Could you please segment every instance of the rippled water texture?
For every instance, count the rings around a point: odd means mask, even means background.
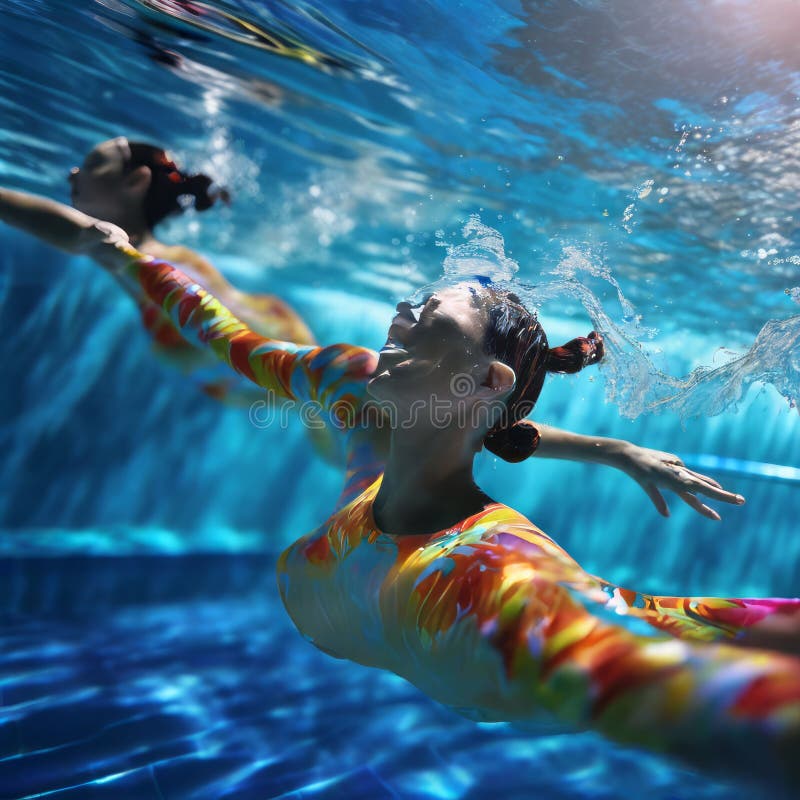
[[[536,411],[540,421],[671,450],[748,497],[714,526],[671,497],[671,519],[660,519],[640,489],[622,475],[595,467],[547,462],[511,466],[482,455],[477,476],[489,493],[525,513],[594,573],[643,591],[684,594],[795,596],[800,585],[800,419],[795,406],[800,390],[800,4],[792,0],[641,0],[226,2],[7,0],[0,4],[0,184],[68,200],[66,173],[96,141],[122,134],[167,145],[182,165],[214,175],[233,194],[232,206],[176,219],[159,231],[164,241],[196,247],[242,288],[285,295],[308,320],[320,341],[381,345],[393,304],[426,285],[476,272],[509,282],[536,308],[555,344],[596,327],[606,336],[608,357],[598,370],[548,382]],[[751,800],[771,793],[694,776],[658,758],[614,747],[590,735],[551,736],[471,724],[435,705],[399,678],[323,657],[293,630],[278,601],[273,578],[275,552],[327,516],[339,489],[340,474],[315,459],[299,426],[259,431],[241,411],[220,408],[153,361],[131,305],[96,267],[0,227],[0,296],[4,389],[0,400],[0,797],[159,800],[222,798],[635,798]]]

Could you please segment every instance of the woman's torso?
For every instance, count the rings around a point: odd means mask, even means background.
[[[278,564],[278,584],[285,607],[302,635],[329,655],[396,672],[440,702],[473,719],[562,722],[585,725],[593,701],[605,694],[610,700],[623,686],[633,686],[643,678],[639,665],[649,645],[667,642],[666,634],[691,641],[710,642],[731,638],[763,610],[760,601],[717,598],[659,597],[626,590],[585,572],[570,555],[522,515],[498,502],[486,506],[483,511],[446,530],[423,536],[391,536],[377,530],[371,509],[382,479],[379,474],[363,492],[344,491],[344,504],[321,526],[283,551]]]
[[[297,628],[313,644],[330,655],[390,670],[406,678],[432,697],[470,717],[482,719],[510,719],[519,714],[529,720],[545,709],[532,707],[529,691],[523,699],[511,686],[497,682],[517,646],[515,620],[519,620],[522,606],[539,601],[542,620],[574,603],[562,586],[569,583],[602,606],[609,600],[600,583],[582,571],[570,556],[523,516],[497,502],[454,527],[431,535],[396,537],[379,532],[372,517],[372,505],[381,482],[379,478],[314,531],[298,540],[283,552],[278,565],[278,583],[284,603]]]

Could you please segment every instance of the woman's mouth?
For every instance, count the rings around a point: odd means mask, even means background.
[[[380,354],[387,354],[408,357],[408,351],[404,348],[394,339],[390,336],[387,340],[384,346],[380,349]]]

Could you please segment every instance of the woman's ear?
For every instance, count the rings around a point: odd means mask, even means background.
[[[516,376],[513,369],[501,361],[495,360],[490,363],[487,372],[486,377],[480,387],[487,389],[488,393],[494,396],[503,395],[512,390],[516,381]]]
[[[125,176],[124,183],[126,190],[130,193],[137,196],[144,196],[150,186],[152,175],[151,169],[148,166],[144,165],[135,169]]]

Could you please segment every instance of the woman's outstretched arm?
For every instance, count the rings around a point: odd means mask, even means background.
[[[700,514],[714,520],[720,520],[719,514],[700,500],[696,495],[701,494],[714,500],[739,505],[745,503],[742,496],[725,490],[720,484],[711,478],[688,469],[676,455],[667,452],[641,447],[625,440],[581,435],[536,423],[541,437],[534,456],[546,458],[557,458],[604,464],[622,470],[639,484],[662,516],[669,516],[669,511],[661,490],[673,491],[685,502]]]
[[[248,326],[237,318],[214,296],[171,264],[146,257],[129,259],[122,268],[126,280],[138,281],[146,297],[161,308],[185,339],[200,347],[208,348],[234,370],[279,399],[316,404],[325,412],[332,412],[344,425],[363,402],[366,381],[375,369],[378,356],[371,350],[346,344],[338,344],[325,347],[302,345],[270,339],[253,332]]]

